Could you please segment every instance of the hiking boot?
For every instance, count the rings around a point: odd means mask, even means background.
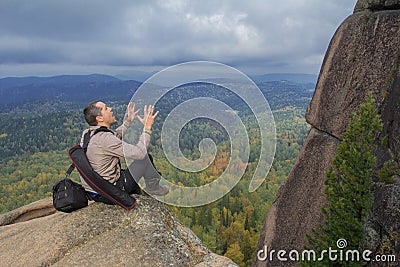
[[[147,191],[145,192],[151,195],[161,196],[165,195],[169,193],[169,189],[168,188],[164,186],[160,186],[159,183],[160,179],[158,178],[153,178],[155,179],[151,179],[145,180],[146,186],[147,187],[143,190]]]
[[[169,193],[169,189],[167,187],[163,186],[160,186],[159,184],[158,188],[154,189],[150,189],[146,187],[146,189],[145,189],[148,194],[153,195],[159,196],[163,196]]]

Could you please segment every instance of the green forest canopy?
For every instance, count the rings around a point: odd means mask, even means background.
[[[221,255],[228,255],[243,267],[251,264],[257,241],[267,212],[280,186],[285,180],[292,167],[309,129],[304,119],[305,109],[311,97],[312,89],[305,93],[303,87],[297,95],[295,90],[290,91],[282,85],[273,89],[261,88],[270,95],[270,105],[272,109],[277,129],[277,145],[275,159],[269,175],[263,185],[253,193],[248,193],[248,185],[254,171],[259,143],[259,132],[249,113],[244,113],[242,119],[249,122],[246,126],[251,134],[251,154],[246,173],[237,186],[220,200],[199,208],[185,208],[169,207],[176,217],[193,230],[209,248]],[[85,104],[57,101],[37,101],[14,105],[13,109],[19,111],[12,114],[4,108],[0,116],[0,163],[2,167],[0,171],[0,212],[3,213],[42,198],[51,196],[52,185],[63,176],[69,165],[66,149],[79,141],[82,130],[86,128],[81,111]],[[160,123],[156,123],[150,149],[155,158],[156,165],[163,174],[175,183],[181,183],[189,186],[198,183],[207,183],[222,172],[227,163],[226,158],[229,154],[225,131],[212,122],[205,120],[187,125],[191,132],[182,131],[180,142],[180,146],[185,156],[195,159],[199,155],[198,142],[204,137],[212,137],[218,145],[218,153],[215,161],[207,170],[199,174],[182,172],[171,166],[163,155],[160,143]],[[119,102],[106,103],[113,108],[117,118],[122,118],[127,103]],[[72,176],[74,180],[80,180],[76,171]],[[158,107],[161,112],[167,107]],[[170,105],[177,104],[171,100]]]

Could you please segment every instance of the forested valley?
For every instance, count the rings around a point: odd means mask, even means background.
[[[255,192],[249,193],[248,186],[257,164],[257,157],[260,135],[249,110],[245,111],[242,104],[225,92],[220,99],[239,111],[241,119],[248,122],[246,126],[250,136],[250,159],[244,176],[231,192],[215,202],[197,208],[184,208],[169,206],[170,209],[181,222],[192,229],[196,234],[210,249],[219,254],[227,256],[242,266],[251,265],[261,229],[267,212],[273,201],[279,188],[283,184],[291,169],[308,132],[309,128],[304,118],[305,111],[313,92],[313,84],[299,84],[281,81],[281,82],[260,83],[259,86],[269,102],[275,119],[277,140],[274,162],[266,180]],[[54,183],[64,176],[70,163],[67,154],[67,148],[79,142],[82,130],[87,127],[82,114],[82,109],[87,103],[75,101],[37,99],[21,102],[0,104],[0,213],[6,212],[39,199],[51,196],[51,190]],[[207,170],[200,173],[191,173],[179,171],[170,164],[163,153],[160,140],[160,132],[164,115],[174,106],[190,97],[190,93],[186,94],[182,91],[178,91],[165,101],[161,102],[155,106],[160,112],[160,117],[154,126],[150,149],[155,158],[155,164],[164,177],[173,183],[191,186],[208,183],[223,172],[230,154],[230,145],[225,131],[215,122],[207,120],[196,120],[186,125],[181,133],[179,144],[184,155],[191,160],[199,157],[198,145],[201,140],[208,137],[214,140],[217,145],[218,151],[216,158]],[[107,105],[113,107],[117,118],[122,123],[127,101],[117,100],[108,101]],[[216,97],[211,89],[203,89],[201,94]],[[75,170],[72,175],[73,180],[79,181],[78,174]]]

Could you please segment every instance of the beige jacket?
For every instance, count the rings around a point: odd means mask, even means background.
[[[140,135],[138,143],[136,145],[130,144],[121,140],[123,132],[127,130],[126,126],[119,126],[114,133],[108,132],[99,132],[90,139],[86,153],[88,159],[94,171],[114,185],[120,176],[120,172],[118,166],[119,159],[124,157],[135,160],[136,159],[142,159],[146,156],[148,147],[150,140],[150,135],[144,132]],[[82,132],[81,145],[83,145],[83,138],[89,129],[93,134],[95,129],[101,126],[90,126],[90,128]],[[82,184],[87,191],[95,192],[85,181],[81,176],[81,179]]]

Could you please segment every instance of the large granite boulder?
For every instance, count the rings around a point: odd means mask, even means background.
[[[87,207],[68,214],[55,211],[52,207],[51,199],[45,199],[2,215],[0,215],[0,234],[1,246],[0,250],[1,266],[125,266],[195,266],[199,267],[214,266],[238,266],[229,259],[215,254],[205,247],[192,231],[177,221],[163,204],[149,197],[137,196],[138,202],[136,207],[131,211],[127,211],[117,206],[111,206],[100,203],[92,203]]]
[[[400,1],[398,0],[358,0],[355,7],[353,12],[358,12],[368,10],[376,11],[379,10],[400,9]]]
[[[281,188],[266,218],[257,249],[262,252],[266,247],[270,250],[296,250],[301,252],[307,244],[306,233],[310,233],[312,228],[317,228],[323,221],[321,207],[326,204],[324,192],[324,183],[326,172],[337,152],[337,147],[353,113],[358,111],[360,104],[366,102],[366,97],[370,91],[377,101],[377,107],[383,119],[383,132],[377,139],[378,148],[376,152],[379,168],[390,158],[399,166],[400,160],[400,11],[399,1],[375,1],[359,0],[356,6],[354,14],[350,16],[340,25],[330,43],[322,65],[313,98],[307,110],[306,119],[312,128],[300,152],[296,163],[288,177],[286,182]],[[394,241],[390,244],[395,251],[400,251],[400,238],[394,234],[400,232],[400,211],[398,201],[400,199],[399,178],[394,178],[395,184],[380,184],[375,177],[373,190],[374,196],[374,206],[366,225],[367,238],[369,247],[377,252],[381,251],[384,240],[391,236]],[[253,266],[296,266],[299,262],[287,261],[278,261],[276,255],[273,261],[256,257]],[[386,144],[382,145],[382,139],[386,139]]]

